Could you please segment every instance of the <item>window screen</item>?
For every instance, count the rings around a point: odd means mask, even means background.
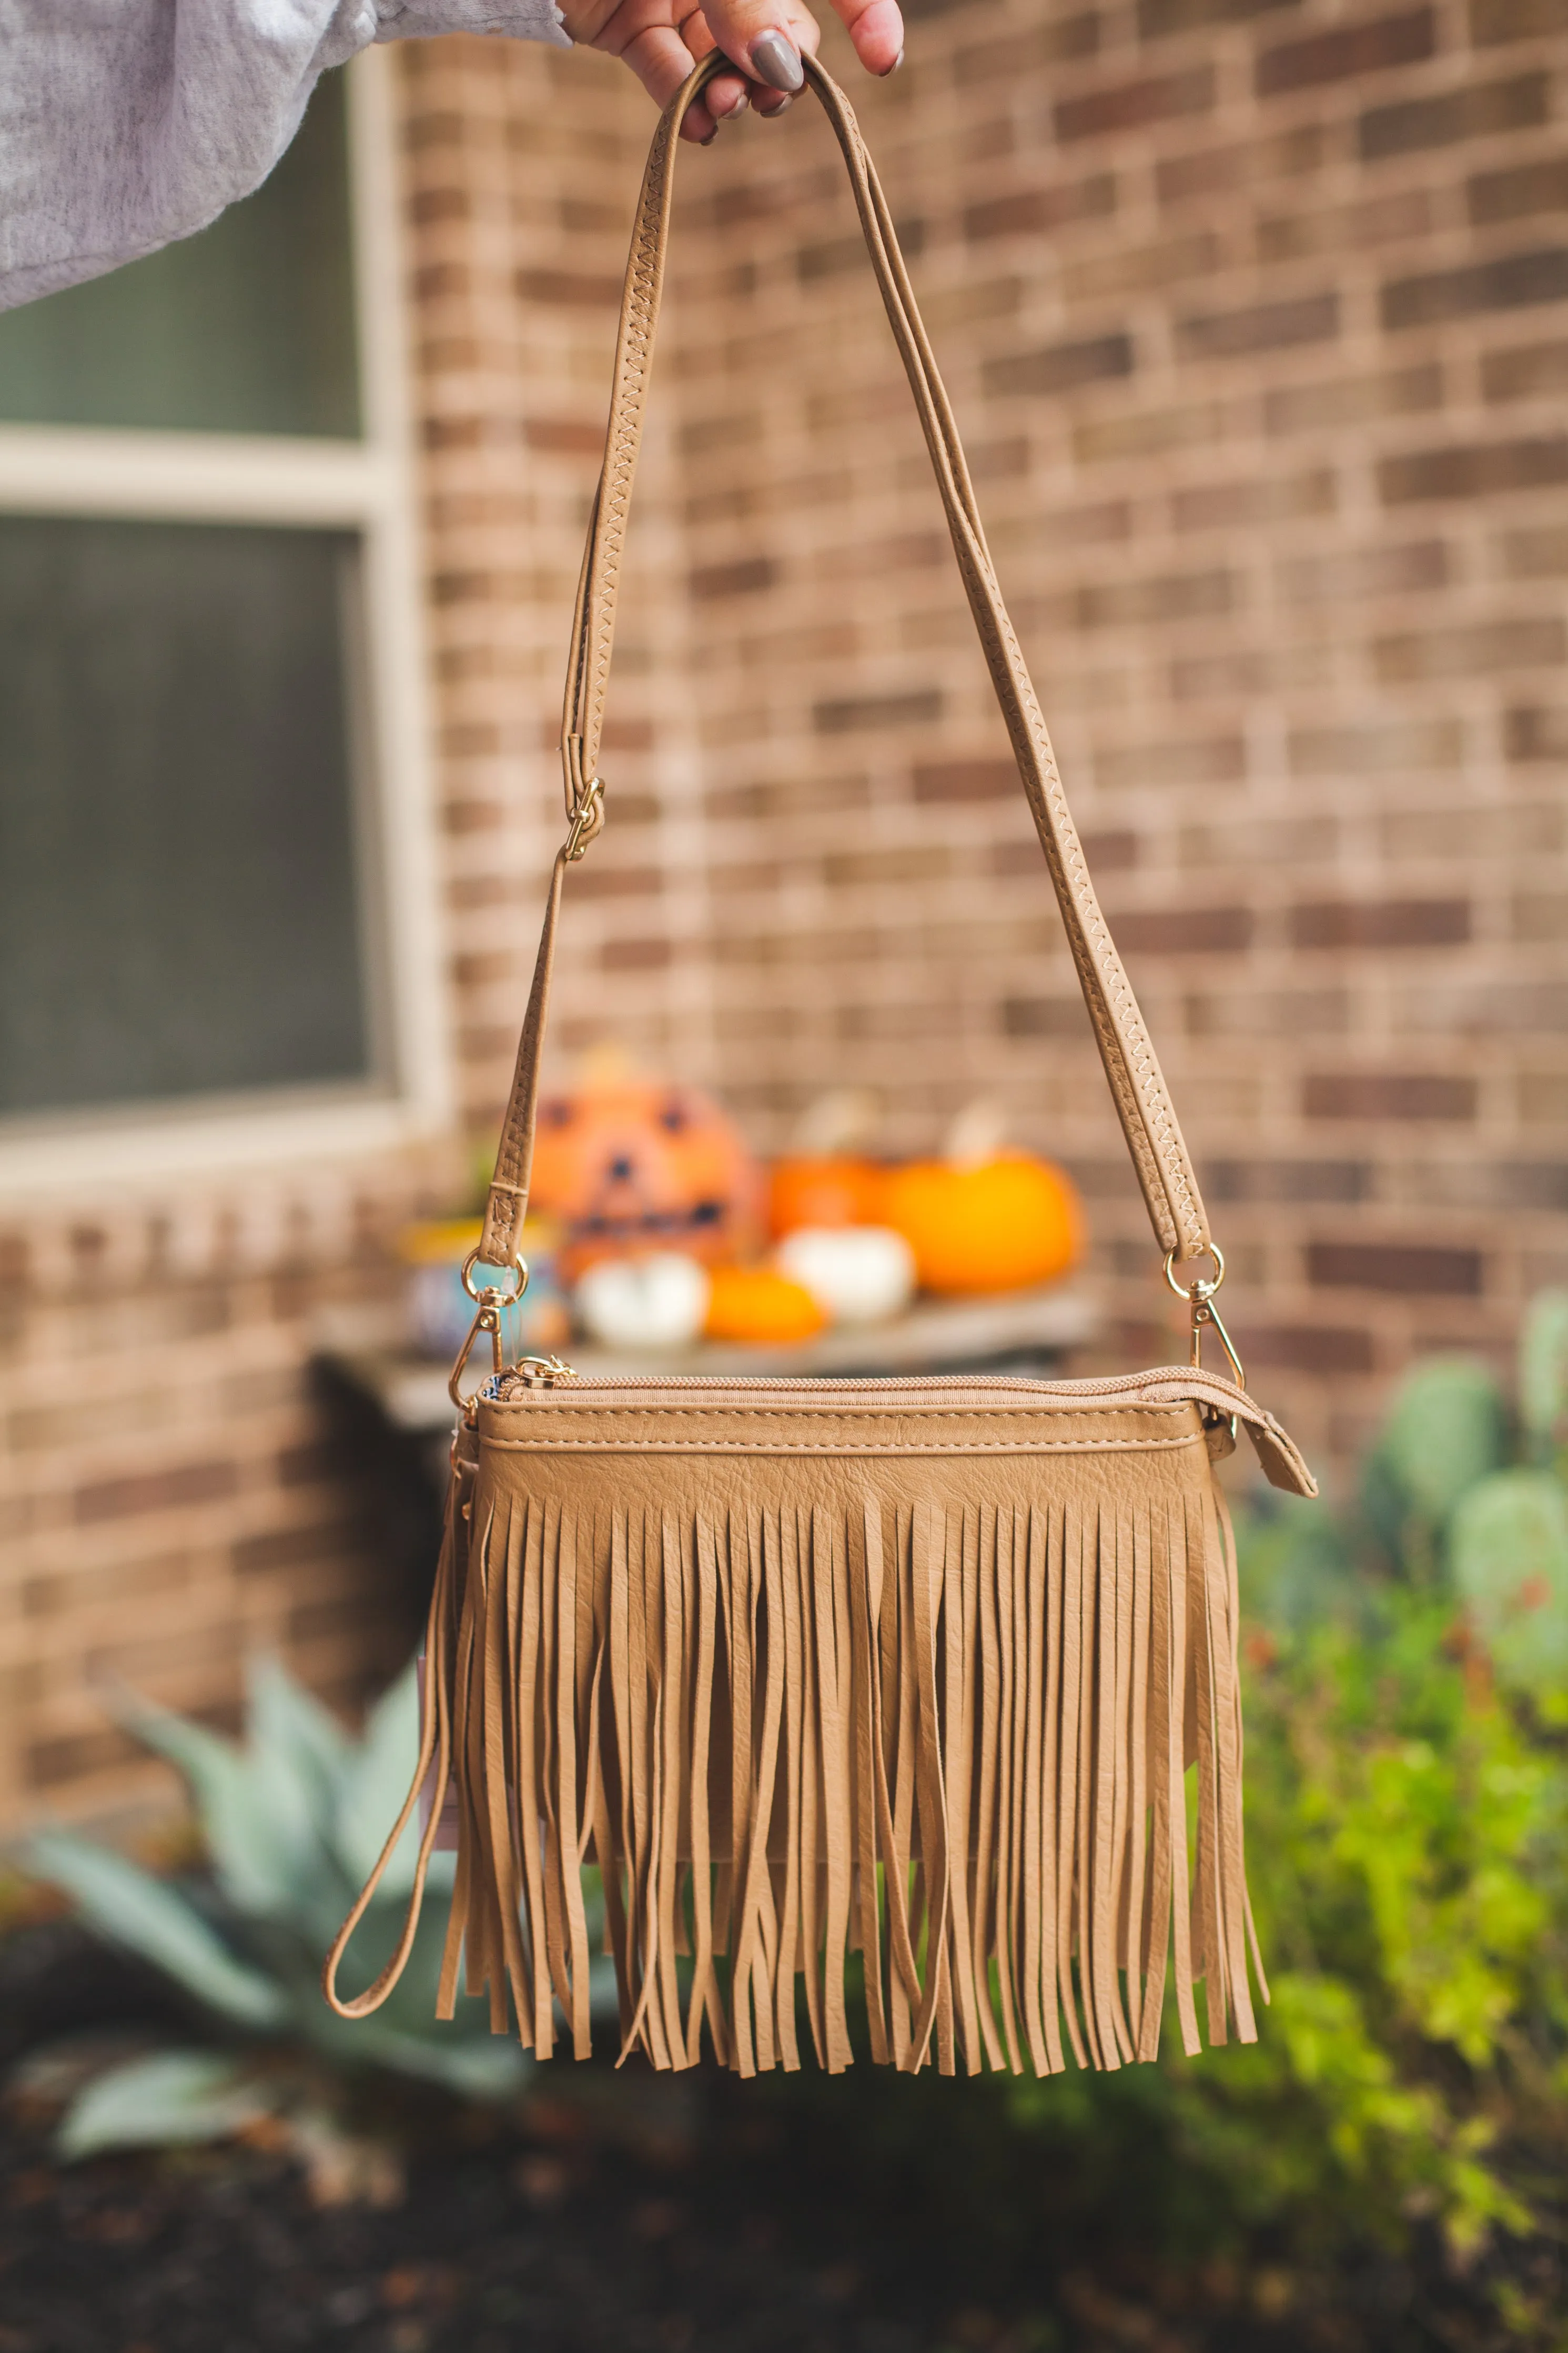
[[[0,515],[0,1115],[357,1080],[374,1075],[350,722],[358,540],[353,533]]]
[[[295,141],[259,192],[223,214],[210,228],[122,269],[0,316],[0,422],[351,438],[360,432],[350,232],[345,96],[341,73],[321,81]]]

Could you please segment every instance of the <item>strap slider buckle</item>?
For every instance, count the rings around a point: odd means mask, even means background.
[[[602,828],[605,821],[604,787],[601,778],[595,776],[587,785],[572,812],[570,827],[563,853],[567,862],[577,862],[584,854],[587,848]]]

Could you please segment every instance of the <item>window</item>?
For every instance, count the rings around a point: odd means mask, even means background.
[[[368,1145],[430,1123],[444,1111],[425,789],[417,610],[396,292],[388,75],[374,52],[321,84],[296,142],[264,187],[202,234],[102,279],[0,317],[0,1184],[54,1178],[106,1165],[154,1166]]]

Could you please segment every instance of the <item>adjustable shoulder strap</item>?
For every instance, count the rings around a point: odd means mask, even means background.
[[[1055,763],[1046,724],[995,577],[957,429],[903,263],[886,202],[847,99],[821,66],[806,56],[803,63],[842,148],[873,268],[919,413],[965,588],[1050,874],[1111,1092],[1159,1245],[1179,1263],[1208,1251],[1212,1240],[1195,1176],[1154,1050],[1096,897]],[[569,836],[556,860],[544,928],[479,1253],[485,1264],[502,1266],[516,1259],[528,1196],[539,1070],[563,875],[603,826],[603,797],[596,769],[631,491],[644,418],[668,240],[677,133],[687,106],[725,62],[717,51],[699,66],[659,121],[645,173],[625,286],[605,453],[581,574],[566,684],[562,742]]]

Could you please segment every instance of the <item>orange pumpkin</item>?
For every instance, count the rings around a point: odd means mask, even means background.
[[[732,1260],[753,1244],[757,1221],[759,1174],[738,1133],[710,1099],[695,1090],[616,1071],[588,1076],[575,1091],[547,1096],[539,1106],[530,1208],[559,1223],[563,1237],[559,1263],[569,1282],[603,1259],[650,1251],[679,1250],[706,1262]]]
[[[887,1171],[876,1163],[846,1155],[789,1155],[774,1162],[769,1173],[769,1226],[775,1240],[804,1227],[816,1228],[882,1223],[881,1202]]]
[[[1002,1153],[977,1166],[963,1166],[945,1161],[918,1162],[889,1172],[884,1188],[884,1221],[904,1235],[913,1252],[921,1288],[941,1294],[989,1293],[1042,1282],[1066,1272],[1082,1255],[1084,1238],[1082,1213],[1075,1189],[1061,1169],[1022,1153]]]
[[[828,1318],[815,1296],[801,1283],[769,1267],[727,1266],[713,1270],[705,1330],[710,1339],[765,1345],[805,1341],[821,1330]]]

